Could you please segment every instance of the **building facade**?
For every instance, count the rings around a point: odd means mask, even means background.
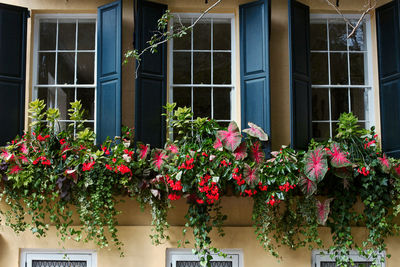
[[[67,103],[80,99],[88,115],[87,126],[95,129],[99,140],[119,134],[121,125],[135,127],[137,139],[155,146],[162,144],[167,133],[160,114],[166,102],[175,102],[180,106],[191,106],[195,116],[207,116],[225,124],[233,120],[244,126],[249,121],[257,123],[270,135],[270,149],[277,149],[284,144],[303,149],[311,138],[333,137],[340,112],[354,112],[363,127],[375,126],[382,139],[382,147],[389,155],[399,156],[400,144],[396,139],[400,133],[400,75],[400,52],[399,1],[380,1],[378,7],[367,15],[351,38],[346,37],[353,30],[326,2],[314,0],[289,1],[279,0],[223,0],[198,23],[192,32],[161,47],[157,54],[146,54],[138,67],[132,59],[126,64],[122,64],[123,53],[132,48],[144,49],[153,32],[158,18],[168,9],[174,14],[173,24],[189,25],[210,5],[201,0],[160,0],[149,1],[71,0],[7,0],[0,7],[0,56],[0,118],[7,127],[0,134],[2,144],[28,128],[27,106],[29,102],[38,98],[45,100],[47,106],[60,108],[62,123],[71,123],[67,119]],[[16,234],[6,227],[1,225],[0,238],[0,266],[47,266],[45,262],[65,262],[65,254],[79,266],[192,266],[188,262],[195,261],[189,250],[176,249],[184,223],[185,201],[179,200],[169,216],[171,241],[159,246],[153,246],[148,236],[151,232],[149,212],[142,212],[135,202],[128,200],[120,206],[119,233],[125,246],[125,257],[119,257],[119,250],[97,249],[93,244],[83,244],[70,241],[60,245],[54,228],[46,238],[38,239],[30,233]],[[330,266],[318,251],[281,249],[281,262],[264,251],[256,239],[251,220],[251,200],[228,197],[223,200],[224,212],[229,216],[224,228],[226,235],[222,238],[214,233],[215,246],[224,249],[231,257],[214,266]],[[340,2],[340,8],[349,20],[357,21],[364,6],[364,0]],[[385,261],[385,266],[397,266],[400,261],[400,240],[393,238],[388,241],[388,253],[393,256]],[[354,234],[360,239],[366,236],[365,228],[359,227]],[[322,238],[329,240],[329,229],[322,226],[320,230]]]

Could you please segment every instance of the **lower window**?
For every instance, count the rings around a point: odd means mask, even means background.
[[[96,254],[93,252],[82,252],[60,251],[34,251],[24,250],[21,255],[21,267],[96,267]]]
[[[201,267],[200,263],[197,256],[192,254],[192,251],[188,249],[167,249],[167,267]],[[221,252],[226,253],[227,257],[223,257],[216,255],[212,255],[213,259],[211,263],[211,267],[242,267],[243,263],[242,252],[239,250],[224,250]]]
[[[325,251],[313,251],[312,260],[312,267],[337,267],[337,266],[334,259],[332,259],[330,254],[329,254]],[[354,263],[353,267],[369,267],[373,265],[373,260],[371,259],[367,259],[359,255],[359,253],[355,251],[351,251],[349,255],[351,260],[352,259]],[[379,262],[381,258],[385,258],[385,254],[380,254],[378,258]],[[378,266],[385,267],[385,263],[384,262]]]

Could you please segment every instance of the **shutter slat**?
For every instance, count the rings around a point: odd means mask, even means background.
[[[309,27],[310,29],[309,7],[293,0],[289,0],[289,39],[290,61],[290,79],[291,101],[291,146],[296,149],[306,149],[311,138],[312,134],[311,113],[312,115],[311,90],[310,63]]]
[[[270,22],[269,18],[270,12],[270,0],[260,0],[246,4],[241,5],[239,9],[240,15],[240,43],[241,89],[241,95],[242,129],[248,128],[248,122],[252,122],[258,125],[271,137],[270,107],[269,48],[269,36]],[[267,153],[270,150],[270,143],[268,143]]]
[[[2,125],[0,132],[0,145],[4,145],[9,141],[15,138],[16,135],[22,135],[24,128],[25,92],[26,44],[26,35],[27,19],[29,16],[29,12],[26,8],[13,6],[4,4],[0,4],[0,125]]]
[[[380,107],[382,138],[382,150],[392,157],[400,158],[400,69],[400,43],[399,10],[399,1],[395,0],[381,7],[376,9],[377,30],[378,52],[380,91]]]
[[[98,23],[97,42],[98,42],[97,61],[97,142],[102,143],[108,137],[113,138],[120,135],[121,131],[121,42],[121,24],[122,20],[121,1],[117,1],[98,8]]]

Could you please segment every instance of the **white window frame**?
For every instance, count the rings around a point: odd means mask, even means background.
[[[374,85],[372,51],[373,48],[372,43],[371,22],[371,18],[368,13],[364,18],[365,24],[366,48],[367,46],[366,53],[367,53],[365,66],[368,70],[364,72],[367,77],[367,84],[363,85],[331,85],[331,81],[330,74],[331,76],[330,65],[330,58],[328,55],[328,65],[329,85],[311,85],[312,88],[327,88],[330,92],[330,88],[363,88],[368,89],[367,93],[368,97],[368,104],[364,107],[369,109],[367,111],[369,120],[359,120],[359,122],[365,122],[367,129],[375,125],[374,94]],[[322,14],[314,13],[310,15],[310,25],[312,20],[323,19],[343,19],[341,15],[335,14]],[[333,120],[331,112],[331,104],[330,93],[329,94],[329,120],[312,120],[312,123],[317,122],[330,122],[330,136],[333,137],[334,133],[333,134],[332,123],[338,122],[338,120]],[[354,19],[358,20],[361,16],[358,14],[345,14],[344,16],[348,19]],[[327,40],[328,45],[327,50],[329,55],[331,52],[329,48],[329,39]],[[349,55],[348,51],[346,51],[348,59],[348,67],[350,66]],[[351,109],[351,101],[350,96],[348,97],[350,111]],[[348,82],[350,83],[350,73],[348,68]],[[346,28],[350,27],[346,23]],[[329,30],[327,34],[329,38]],[[310,47],[310,54],[312,50],[313,51]]]
[[[326,251],[322,250],[313,250],[312,253],[312,263],[311,267],[321,267],[321,262],[335,262],[335,260],[331,258],[330,254]],[[352,250],[349,253],[349,257],[355,262],[363,262],[367,263],[373,261],[359,255],[358,251]],[[379,263],[382,258],[384,259],[386,258],[386,254],[387,253],[383,252],[378,254],[378,259]],[[385,261],[381,263],[381,267],[386,267],[386,261]]]
[[[169,75],[168,74],[169,80],[168,99],[171,104],[173,101],[173,87],[191,87],[191,107],[193,111],[193,87],[207,87],[211,88],[211,116],[213,116],[213,88],[231,88],[230,101],[231,105],[230,116],[230,120],[216,120],[222,122],[238,121],[237,114],[238,107],[236,107],[236,68],[235,27],[235,15],[231,13],[223,13],[219,14],[215,13],[210,13],[205,15],[202,19],[224,19],[230,19],[231,27],[231,47],[230,51],[231,55],[231,84],[213,84],[212,79],[210,84],[189,84],[174,84],[173,81],[173,38],[169,41],[170,43],[168,48],[169,52],[169,69],[168,67]],[[213,73],[213,58],[212,56],[213,52],[227,51],[229,50],[213,50],[213,32],[212,21],[211,24],[211,50],[194,50],[192,45],[192,48],[186,52],[201,52],[204,51],[211,52],[211,73]],[[202,14],[198,13],[172,13],[173,17],[184,19],[196,19]],[[192,53],[191,66],[191,79],[193,76],[193,53]],[[193,44],[193,30],[191,33],[191,44]],[[171,25],[173,25],[173,19],[171,19]],[[185,51],[184,49],[179,51]]]
[[[20,257],[20,267],[32,267],[32,261],[36,260],[65,261],[71,260],[72,261],[87,261],[87,267],[97,267],[97,253],[93,250],[52,250],[30,249],[22,249]]]
[[[78,14],[80,13],[72,14],[55,13],[53,14],[36,14],[34,17],[34,30],[33,61],[33,68],[32,75],[33,73],[32,84],[32,100],[37,100],[37,88],[62,88],[94,88],[94,97],[93,101],[94,107],[94,116],[93,120],[86,119],[85,121],[89,122],[94,124],[94,131],[96,134],[97,126],[97,58],[98,49],[97,32],[98,23],[97,18],[97,14]],[[55,19],[59,20],[68,19],[73,19],[77,20],[82,19],[91,19],[95,20],[95,50],[79,50],[82,51],[95,52],[94,61],[94,84],[76,84],[77,76],[76,78],[77,59],[75,55],[75,70],[74,85],[64,85],[60,84],[48,85],[38,85],[38,61],[40,32],[40,19]],[[58,28],[57,26],[56,45],[56,54],[59,52],[58,47]],[[55,61],[55,77],[57,77],[57,55]],[[73,121],[66,119],[68,120],[58,120],[62,122],[70,123],[75,121]],[[57,90],[55,90],[55,99],[57,99]],[[65,50],[69,52],[73,51],[75,52],[77,50]],[[75,90],[75,99],[77,98],[77,94]],[[75,42],[77,42],[78,40],[77,36]],[[76,31],[76,35],[79,33]]]
[[[193,254],[191,249],[174,249],[168,248],[166,251],[166,267],[176,267],[176,261],[199,261],[198,256]],[[212,254],[213,259],[212,261],[232,261],[232,267],[244,267],[243,251],[240,249],[224,249],[220,250],[228,256],[226,258],[219,256],[216,254]]]

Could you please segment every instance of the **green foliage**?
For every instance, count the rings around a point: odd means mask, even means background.
[[[84,127],[84,112],[79,101],[72,103],[69,112],[70,119],[78,122],[63,131],[57,130],[59,111],[55,109],[46,110],[43,101],[38,100],[31,103],[29,108],[33,131],[15,139],[0,151],[0,199],[10,208],[0,211],[5,223],[18,233],[29,229],[37,237],[45,236],[50,225],[55,225],[61,240],[72,239],[83,242],[93,241],[100,247],[107,247],[111,244],[122,250],[122,244],[118,237],[117,205],[125,194],[137,200],[142,208],[150,206],[153,230],[151,236],[153,244],[158,245],[168,240],[168,212],[174,201],[183,197],[187,199],[188,208],[181,246],[189,243],[184,237],[190,227],[194,236],[194,253],[198,255],[202,266],[209,266],[213,253],[221,253],[213,244],[209,234],[214,229],[223,237],[223,223],[227,219],[221,208],[221,197],[233,194],[244,198],[250,197],[254,200],[253,219],[256,236],[262,246],[273,255],[279,257],[279,247],[284,245],[294,250],[301,247],[316,248],[325,248],[317,230],[320,225],[326,225],[331,229],[333,245],[329,247],[339,266],[347,266],[352,263],[348,256],[349,250],[358,249],[362,255],[374,260],[378,265],[378,253],[386,249],[385,239],[397,233],[398,227],[393,220],[400,210],[400,165],[398,160],[385,156],[379,149],[374,129],[366,130],[358,127],[357,120],[352,114],[343,114],[340,119],[337,137],[323,142],[312,141],[308,151],[297,151],[285,146],[266,155],[263,148],[268,137],[257,125],[249,123],[250,128],[243,131],[248,134],[243,137],[233,121],[226,130],[222,128],[214,121],[203,117],[194,119],[189,108],[175,108],[176,104],[167,104],[165,113],[167,124],[174,136],[174,140],[168,139],[164,149],[152,149],[147,144],[134,143],[132,130],[124,127],[122,137],[116,141],[107,140],[99,147],[94,145],[95,135],[91,129]],[[353,226],[364,226],[368,232],[368,238],[360,242],[354,239],[352,231]],[[354,208],[362,203],[363,209]]]

